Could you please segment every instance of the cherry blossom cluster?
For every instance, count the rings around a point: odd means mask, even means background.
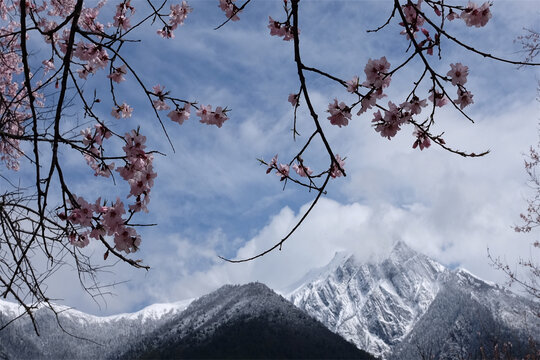
[[[343,102],[338,103],[338,99],[334,99],[334,103],[330,103],[327,110],[330,114],[328,119],[332,125],[336,125],[340,127],[347,126],[352,116],[350,112],[350,108]]]
[[[127,0],[117,5],[116,9],[116,13],[114,17],[114,26],[123,30],[127,30],[131,28],[130,20],[130,16],[135,12],[135,8],[130,4],[131,0]]]
[[[166,101],[169,100],[173,100],[173,104],[175,104],[175,109],[169,112],[167,115],[172,121],[182,125],[185,120],[189,119],[192,105],[188,102],[184,102],[184,106],[182,108],[177,104],[175,100],[170,98],[167,92],[164,91],[164,87],[160,85],[155,85],[151,94],[157,97],[152,103],[155,110],[158,111],[169,110],[170,108]],[[200,105],[196,113],[196,115],[200,117],[200,122],[209,125],[215,125],[220,128],[221,128],[223,124],[228,118],[226,114],[228,110],[219,106],[214,110],[212,110],[212,105]]]
[[[224,11],[226,16],[231,20],[234,21],[238,21],[239,19],[238,15],[237,14],[242,11],[237,7],[235,3],[233,3],[237,0],[219,0],[219,8]]]
[[[453,101],[459,105],[461,109],[473,103],[472,97],[473,97],[472,93],[466,90],[464,85],[467,81],[468,71],[468,67],[463,65],[461,63],[451,64],[450,63],[451,69],[447,74],[451,79],[451,84],[458,87],[457,94],[458,98]]]
[[[97,176],[109,177],[113,169],[114,171],[115,163],[106,163],[101,159],[103,152],[103,139],[107,139],[112,136],[111,132],[104,126],[98,123],[94,127],[94,132],[90,127],[81,131],[83,145],[85,145],[87,153],[84,156],[87,163],[94,171],[94,175]]]
[[[141,238],[136,232],[134,228],[126,225],[128,221],[122,217],[127,212],[123,203],[118,197],[115,203],[108,206],[102,204],[101,198],[97,199],[95,203],[91,205],[83,197],[75,197],[71,203],[72,207],[68,214],[63,213],[59,216],[74,226],[83,227],[71,232],[69,238],[71,243],[78,247],[88,246],[90,238],[102,240],[106,236],[112,236],[117,250],[129,253],[137,250],[141,242]],[[129,197],[133,196],[135,199],[134,203],[129,205],[129,219],[134,213],[142,211],[148,212],[147,205],[150,199],[150,191],[154,184],[154,180],[157,175],[153,170],[153,155],[146,152],[146,137],[133,130],[123,136],[126,144],[123,148],[125,155],[124,159],[125,165],[116,169],[119,174],[130,186]],[[114,169],[114,163],[107,165],[103,162],[98,166],[93,155],[99,159],[97,152],[104,151],[101,147],[103,139],[110,137],[110,132],[102,126],[97,124],[93,133],[90,129],[83,130],[83,142],[92,155],[88,155],[87,161],[95,170],[97,175],[109,176],[110,172]]]
[[[180,4],[171,5],[170,8],[169,20],[168,24],[165,24],[163,28],[157,31],[159,35],[165,38],[174,38],[174,34],[173,31],[177,29],[178,26],[183,26],[188,14],[194,10],[190,7],[189,7],[186,1],[182,1],[182,3]]]
[[[372,107],[377,106],[382,109],[375,112],[372,122],[375,129],[380,135],[389,139],[393,138],[404,125],[410,123],[414,115],[420,115],[422,108],[427,107],[427,100],[419,98],[413,93],[408,100],[398,105],[389,100],[386,108],[376,102],[386,96],[383,91],[391,83],[391,75],[390,64],[385,57],[378,59],[369,59],[364,69],[366,80],[361,83],[359,77],[355,75],[352,79],[343,83],[348,92],[358,94],[359,101],[350,106],[336,99],[328,105],[328,119],[332,125],[337,125],[338,127],[347,126],[352,117],[351,110],[359,104],[360,108],[357,114],[359,116]],[[468,67],[460,63],[450,64],[450,69],[447,73],[447,78],[441,78],[445,81],[449,81],[452,85],[457,86],[457,98],[451,101],[462,109],[473,103],[473,94],[464,87],[467,80],[468,72]],[[418,148],[422,150],[430,146],[430,136],[427,130],[423,129],[417,125],[414,135],[416,139],[413,144],[413,148]],[[428,98],[435,107],[442,107],[450,102],[445,91],[440,91],[433,87]],[[409,4],[406,17],[414,18],[417,23],[423,24],[418,13],[413,13]],[[290,94],[288,100],[295,108],[298,103],[299,94]],[[370,90],[365,94],[359,94],[360,87],[364,87]],[[442,138],[435,137],[440,144],[445,144]]]
[[[344,159],[341,158],[339,154],[336,154],[329,170],[320,174],[313,175],[313,171],[310,167],[305,165],[301,155],[296,155],[296,162],[292,163],[292,168],[298,176],[310,178],[319,177],[324,173],[328,173],[333,178],[341,177],[345,168],[345,164]],[[281,182],[287,179],[292,179],[290,176],[290,164],[278,163],[278,155],[276,154],[269,163],[264,162],[264,159],[259,161],[267,166],[266,173],[268,174],[275,170],[275,174],[279,177]]]
[[[228,118],[226,114],[227,110],[219,106],[213,111],[211,105],[200,105],[200,107],[195,114],[201,118],[199,122],[209,125],[215,125],[219,128],[221,128],[223,124]]]
[[[22,84],[15,79],[23,72],[22,59],[20,55],[17,31],[18,24],[14,21],[10,21],[2,30],[2,36],[0,36],[0,46],[2,50],[0,53],[0,95],[2,100],[0,103],[0,110],[2,115],[0,119],[0,131],[3,135],[0,138],[0,160],[3,161],[7,168],[16,171],[19,169],[19,159],[23,153],[20,147],[20,140],[17,138],[24,134],[24,122],[29,116],[26,112],[27,109],[26,92]],[[7,20],[9,11],[12,11],[12,7],[8,7],[3,2],[0,8],[0,15],[2,19]],[[19,106],[21,102],[24,102],[23,106]]]
[[[282,23],[275,20],[271,17],[269,17],[269,23],[268,27],[270,30],[270,35],[275,36],[282,37],[284,41],[291,41],[294,37],[294,31],[295,31],[294,27],[290,25],[289,21]],[[298,29],[298,35],[300,32]]]
[[[56,0],[44,2],[25,1],[22,5],[18,2],[0,1],[0,16],[3,20],[0,39],[0,109],[2,113],[0,120],[0,159],[9,169],[18,170],[20,159],[24,154],[20,148],[22,139],[32,139],[32,133],[25,133],[32,128],[30,121],[46,104],[45,91],[49,85],[78,93],[84,108],[84,115],[97,120],[93,127],[80,130],[79,137],[74,137],[53,139],[51,133],[37,134],[39,141],[58,141],[80,152],[95,176],[110,177],[115,170],[129,185],[128,198],[134,199],[130,205],[119,200],[109,205],[100,199],[91,205],[83,198],[71,194],[68,187],[61,190],[69,200],[60,216],[74,229],[68,234],[71,244],[80,247],[86,246],[91,238],[97,239],[104,236],[113,236],[116,250],[129,253],[136,250],[141,242],[134,228],[127,225],[132,216],[139,211],[147,212],[151,189],[157,175],[153,167],[153,154],[146,150],[146,138],[136,130],[132,130],[121,137],[105,126],[107,119],[102,119],[94,109],[100,106],[103,97],[94,92],[93,99],[86,95],[78,81],[86,80],[103,70],[110,84],[113,106],[109,114],[115,119],[127,119],[133,117],[134,109],[127,102],[117,101],[117,90],[133,70],[126,59],[119,54],[129,30],[147,21],[161,22],[164,26],[157,33],[165,38],[174,38],[173,31],[182,26],[193,9],[184,1],[170,5],[170,11],[161,13],[161,7],[142,21],[134,19],[136,2],[129,0],[116,1],[112,13],[102,11],[107,1],[100,1],[90,7],[75,0]],[[211,105],[201,105],[172,97],[163,85],[156,85],[149,91],[134,72],[132,73],[151,101],[151,106],[158,112],[167,110],[171,121],[181,124],[189,118],[192,106],[196,108],[201,122],[221,127],[228,118],[226,108],[218,107],[213,110]],[[32,51],[32,62],[40,53],[33,50],[21,50],[22,38],[31,38],[31,33],[39,34],[50,51],[45,58],[39,59],[40,68],[29,69],[29,81],[24,73],[23,58]],[[122,155],[105,156],[104,141],[113,135],[125,142]],[[219,1],[219,6],[234,20],[238,20],[236,14],[239,10],[232,0]],[[26,9],[28,23],[22,29],[20,23],[9,19],[20,19],[21,7]],[[56,95],[48,100],[47,106],[55,106]],[[62,79],[62,69],[69,66],[69,74]],[[117,165],[112,159],[123,161],[122,167]],[[71,23],[73,18],[77,18],[76,27]],[[68,53],[70,61],[66,63],[64,59]],[[33,92],[31,97],[28,93],[29,88]]]
[[[128,182],[130,186],[130,192],[128,196],[135,196],[135,204],[129,206],[129,209],[135,212],[141,211],[148,212],[147,207],[150,197],[149,198],[150,191],[154,184],[154,180],[157,175],[153,170],[153,155],[144,151],[145,147],[146,137],[138,133],[138,131],[133,130],[129,133],[126,133],[124,137],[126,145],[122,147],[125,152],[125,165],[117,169],[122,178]]]
[[[490,9],[491,3],[489,2],[485,2],[480,6],[470,0],[466,6],[455,6],[447,5],[441,2],[435,2],[434,4],[430,4],[437,16],[442,16],[444,11],[448,9],[448,14],[444,17],[450,21],[457,19],[463,20],[468,27],[484,27],[492,17]],[[421,8],[422,0],[417,0],[416,5],[410,0],[408,0],[406,4],[401,7],[404,14],[406,23],[410,26],[410,30],[414,33],[426,30],[422,28],[425,22],[425,18],[423,17]],[[405,26],[405,22],[400,22],[400,26]],[[406,30],[401,33],[406,35]]]
[[[126,225],[127,220],[123,218],[125,211],[123,202],[117,198],[115,203],[108,205],[99,198],[92,204],[88,203],[83,197],[75,197],[71,203],[72,207],[68,215],[64,214],[59,214],[60,218],[64,219],[72,225],[74,230],[70,232],[68,237],[71,244],[80,248],[86,247],[90,243],[90,239],[101,240],[106,236],[112,236],[116,249],[128,253],[137,251],[141,243],[141,238],[134,228]]]
[[[23,135],[24,133],[23,123],[27,116],[26,114],[19,111],[13,110],[13,107],[6,109],[2,103],[0,106],[0,111],[2,111],[3,118],[0,122],[0,131],[3,135],[0,139],[0,159],[6,166],[10,170],[18,171],[20,166],[19,159],[23,154],[22,150],[20,148],[20,142],[19,137]]]
[[[178,105],[176,109],[169,112],[167,116],[171,119],[171,121],[178,123],[180,125],[182,125],[184,121],[189,119],[190,115],[190,111],[191,105],[187,102],[182,108],[178,107]]]

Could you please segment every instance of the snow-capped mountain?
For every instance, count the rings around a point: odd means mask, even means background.
[[[396,243],[388,256],[382,260],[369,263],[361,263],[351,254],[338,253],[326,267],[310,272],[288,296],[293,303],[360,348],[384,358],[389,358],[393,353],[395,359],[414,359],[421,358],[418,352],[418,344],[425,343],[432,347],[430,354],[437,353],[436,358],[444,358],[442,345],[458,338],[461,343],[470,347],[465,350],[471,353],[483,346],[488,337],[482,337],[472,341],[466,333],[449,332],[444,334],[430,327],[435,319],[443,321],[448,329],[457,322],[489,324],[488,318],[493,319],[492,324],[510,331],[489,334],[492,338],[499,336],[499,341],[512,341],[515,347],[526,346],[528,335],[540,333],[540,321],[532,311],[532,303],[493,284],[481,280],[463,269],[452,271],[426,256],[415,251],[401,241]],[[465,314],[458,304],[471,308],[473,303],[478,311]],[[483,319],[475,318],[473,314],[483,314]],[[470,299],[465,302],[457,299]],[[455,299],[448,304],[450,298]]]
[[[171,317],[184,311],[193,299],[167,304],[153,304],[137,312],[101,317],[91,315],[61,306],[55,306],[58,316],[58,322],[54,313],[48,308],[42,307],[34,312],[40,337],[36,335],[31,321],[27,315],[15,321],[6,328],[0,332],[0,358],[5,359],[92,359],[101,358],[103,354],[117,353],[123,351],[126,345],[154,330],[163,324]],[[22,309],[16,304],[0,300],[0,327],[21,313]]]
[[[334,333],[261,283],[252,283],[240,286],[227,285],[194,301],[187,301],[170,304],[154,304],[136,313],[97,317],[58,306],[60,327],[55,316],[49,308],[41,308],[34,312],[41,336],[36,336],[31,321],[26,317],[19,319],[0,332],[0,359],[120,359],[147,358],[323,358],[375,359],[370,355]],[[2,301],[0,305],[0,326],[20,314],[20,309],[14,304]]]
[[[148,335],[120,357],[125,359],[140,358],[295,358],[375,359],[370,355],[364,352],[331,331],[286,300],[261,283],[251,283],[244,285],[227,285],[193,302],[184,312],[173,318],[166,324]]]
[[[22,359],[173,358],[184,357],[207,358],[225,357],[260,358],[349,358],[372,359],[364,350],[388,360],[494,358],[495,349],[522,359],[535,349],[529,346],[529,339],[540,342],[540,319],[538,315],[538,304],[509,292],[494,284],[482,280],[463,269],[451,270],[412,249],[402,242],[397,242],[386,258],[361,264],[352,254],[338,253],[327,266],[313,270],[293,285],[288,301],[262,284],[227,285],[201,298],[169,304],[154,304],[136,313],[99,317],[57,306],[58,318],[48,308],[40,308],[34,313],[41,336],[36,336],[29,317],[19,319],[0,332],[0,359]],[[0,328],[22,312],[17,305],[0,300]]]

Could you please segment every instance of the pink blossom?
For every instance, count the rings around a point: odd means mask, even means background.
[[[225,113],[225,110],[218,106],[213,112],[211,104],[206,106],[201,105],[199,110],[195,113],[201,118],[200,122],[209,125],[216,125],[219,129],[228,118]]]
[[[429,137],[428,137],[426,132],[422,130],[417,127],[413,133],[413,134],[416,138],[416,139],[412,146],[414,149],[418,147],[422,150],[425,148],[429,148],[431,146],[431,142]]]
[[[137,251],[140,245],[141,241],[140,235],[136,231],[133,227],[121,226],[115,234],[114,239],[115,244],[115,248],[121,251],[128,253]]]
[[[98,240],[106,235],[106,231],[104,227],[100,224],[98,222],[98,225],[91,229],[89,236],[94,239]]]
[[[101,203],[101,197],[99,197],[94,203],[92,208],[95,213],[100,214],[104,214],[107,210],[108,209],[106,206],[102,206]]]
[[[374,115],[374,119],[372,121],[375,126],[375,130],[380,133],[380,135],[389,139],[395,136],[400,129],[400,126],[406,123],[410,120],[410,115],[402,113],[402,109],[398,107],[393,103],[389,101],[388,105],[390,109],[384,112],[384,118],[378,110]]]
[[[168,93],[164,92],[164,87],[158,84],[152,87],[154,93],[158,98],[157,100],[153,100],[153,106],[154,106],[156,110],[160,111],[161,110],[167,110],[170,108],[165,102],[165,97]]]
[[[268,167],[266,171],[266,174],[270,173],[273,170],[271,169],[277,168],[277,164],[278,154],[276,154],[272,159],[270,163],[269,162]]]
[[[326,119],[330,120],[331,125],[336,125],[340,127],[348,125],[349,120],[351,120],[352,115],[350,112],[350,108],[348,108],[346,104],[342,102],[338,104],[338,100],[334,98],[334,103],[329,103],[327,112],[331,115]]]
[[[402,6],[403,12],[405,16],[405,19],[409,25],[411,25],[415,28],[421,27],[424,24],[425,20],[418,12],[417,10],[420,10],[422,0],[418,0],[417,4],[413,4],[410,0],[407,4]]]
[[[341,171],[345,169],[345,163],[343,159],[342,160],[339,154],[335,154],[335,162],[332,162],[332,164],[330,172],[330,176],[333,178],[339,177],[343,176],[343,172]],[[339,167],[335,164],[338,163]]]
[[[125,209],[123,203],[118,197],[114,205],[107,207],[102,219],[102,223],[104,226],[108,235],[111,235],[117,232],[124,224],[124,219],[122,219],[122,215],[125,214]]]
[[[92,66],[88,64],[84,64],[86,65],[83,65],[82,69],[78,69],[77,72],[80,78],[86,80],[89,73],[90,74],[95,74],[95,73],[97,69]]]
[[[106,76],[109,78],[113,81],[117,83],[119,83],[125,80],[124,75],[127,74],[127,69],[125,64],[123,65],[114,69],[113,73],[112,73]]]
[[[402,115],[401,108],[396,105],[392,102],[388,101],[389,111],[385,111],[384,120],[387,122],[391,122],[396,123],[399,125],[401,125],[407,122],[408,122],[408,117]]]
[[[83,226],[90,226],[91,224],[93,213],[93,207],[83,198],[74,196],[75,201],[71,203],[74,208],[73,208],[68,218],[73,224],[77,224]]]
[[[137,197],[135,203],[131,205],[129,205],[129,209],[133,212],[138,212],[142,211],[148,213],[148,210],[147,205],[149,202],[150,197],[148,193],[143,196],[145,197],[139,196]]]
[[[268,27],[270,30],[270,35],[273,36],[280,36],[280,37],[285,35],[284,29],[281,27],[280,23],[272,19],[272,17],[269,17],[269,23]]]
[[[386,59],[386,57],[382,57],[381,59],[375,60],[370,59],[366,65],[364,71],[366,75],[367,80],[362,84],[365,86],[377,88],[381,88],[388,87],[390,83],[391,79],[387,74],[390,67],[390,63]]]
[[[298,105],[299,98],[299,94],[289,94],[288,98],[288,102],[290,102],[291,103],[293,107],[297,107]]]
[[[399,105],[408,112],[413,115],[417,115],[421,113],[422,107],[426,107],[427,105],[427,101],[426,99],[420,100],[418,97],[414,96],[413,97],[410,102],[405,102]]]
[[[149,161],[146,166],[141,169],[137,171],[133,172],[133,176],[129,178],[128,182],[131,188],[129,196],[133,196],[137,197],[143,194],[148,194],[153,186],[154,184],[154,179],[158,176],[153,170],[153,166]]]
[[[146,154],[144,150],[146,147],[145,143],[146,141],[146,137],[140,134],[136,130],[131,130],[131,132],[125,134],[124,138],[127,144],[122,148],[125,152],[127,157],[132,159],[136,159],[143,158]]]
[[[85,247],[89,244],[89,240],[88,233],[86,232],[81,234],[77,235],[74,233],[70,233],[69,238],[70,244],[80,248],[84,248]]]
[[[451,79],[452,84],[455,85],[463,85],[467,82],[468,68],[468,67],[461,64],[462,63],[457,63],[455,64],[450,64],[451,69],[447,74]]]
[[[376,105],[377,100],[385,96],[387,96],[383,94],[381,89],[377,90],[368,92],[362,99],[360,103],[361,107],[357,114],[358,116],[360,115],[369,109]]]
[[[130,192],[128,197],[135,196],[137,204],[129,209],[136,211],[142,210],[147,212],[146,205],[149,200],[149,193],[154,184],[154,179],[158,176],[153,170],[153,156],[145,152],[146,145],[144,145],[146,138],[133,129],[131,132],[125,134],[126,145],[123,148],[126,154],[126,165],[117,169],[121,177],[129,183],[130,187]],[[141,198],[144,194],[144,199],[141,203]]]
[[[219,5],[220,9],[224,11],[227,17],[228,18],[229,18],[233,21],[238,21],[239,17],[236,15],[240,12],[239,9],[234,3],[237,0],[219,0]]]
[[[380,133],[381,136],[390,139],[395,136],[400,129],[399,125],[396,123],[389,123],[384,121],[380,112],[381,111],[377,111],[374,115],[372,122],[375,126],[375,130]]]
[[[95,8],[86,8],[82,9],[79,19],[78,23],[82,29],[93,32],[99,33],[104,31],[104,25],[96,21],[99,14],[100,9],[104,3],[100,2]]]
[[[310,168],[303,165],[304,164],[298,163],[300,164],[295,164],[294,163],[293,168],[298,175],[302,177],[306,177],[311,175],[313,172]]]
[[[90,128],[86,128],[86,129],[81,130],[81,134],[83,137],[83,143],[86,147],[94,142],[94,137]]]
[[[121,104],[123,105],[116,106],[118,107],[112,109],[111,113],[112,117],[113,115],[116,119],[132,117],[131,116],[133,109],[132,107],[125,103]]]
[[[352,79],[346,82],[347,86],[347,91],[351,93],[353,93],[358,90],[359,83],[359,79],[358,76],[355,75]]]
[[[107,164],[103,161],[97,161],[95,157],[89,154],[85,154],[84,157],[87,163],[94,171],[94,176],[102,176],[108,178],[111,174],[115,167],[115,163],[114,162]],[[93,153],[97,152],[97,148],[93,147],[89,150]]]
[[[100,45],[93,44],[80,41],[76,46],[73,55],[83,61],[88,61],[88,66],[98,69],[102,69],[108,64],[109,56],[105,48]]]
[[[447,20],[451,21],[455,20],[455,19],[460,17],[458,13],[454,12],[451,8],[450,11],[448,15],[446,17]]]
[[[170,26],[169,25],[165,25],[162,29],[157,30],[157,34],[164,38],[168,39],[172,39],[174,38],[174,34],[172,31]]]
[[[439,107],[443,107],[445,105],[449,102],[449,99],[442,93],[437,92],[437,91],[430,90],[431,94],[428,98],[430,101],[434,102],[435,106]]]
[[[272,19],[272,17],[269,17],[269,25],[267,26],[270,30],[270,35],[274,36],[283,37],[283,40],[288,41],[292,40],[294,37],[294,28],[291,26],[287,24],[281,24],[278,22]],[[298,31],[297,30],[298,34],[300,33],[299,29]]]
[[[166,110],[170,109],[169,105],[162,100],[160,99],[156,99],[158,100],[153,100],[153,105],[155,108],[155,109],[159,111]]]
[[[103,125],[98,123],[94,125],[97,134],[101,136],[100,137],[107,139],[109,139],[112,135],[112,133]],[[101,141],[97,143],[100,145],[101,145]]]
[[[44,66],[44,73],[46,74],[48,71],[56,69],[55,68],[54,62],[53,58],[52,58],[48,60],[44,60],[42,63]]]
[[[72,13],[74,9],[76,1],[74,0],[57,0],[55,1],[50,1],[50,5],[48,13],[49,16],[55,16],[66,17]]]
[[[135,11],[134,7],[130,5],[130,0],[126,0],[128,1],[123,1],[117,5],[116,9],[116,13],[114,17],[114,26],[120,28],[127,30],[131,27],[128,12],[129,10],[131,16]]]
[[[169,23],[171,30],[175,30],[179,25],[182,26],[187,16],[193,9],[187,5],[187,1],[182,1],[182,4],[170,5],[171,14],[170,12],[169,19],[170,17]]]
[[[480,7],[473,2],[469,1],[468,5],[462,12],[460,16],[465,22],[466,25],[469,26],[482,27],[486,25],[489,20],[492,16],[490,9],[490,3],[486,2]]]
[[[277,168],[276,174],[281,177],[281,181],[282,180],[286,179],[289,175],[289,165],[285,164],[279,164],[279,166]]]
[[[186,103],[183,108],[178,108],[178,107],[167,115],[171,120],[171,121],[176,122],[181,125],[182,125],[185,120],[189,119],[190,115],[190,109],[191,107],[189,103]]]
[[[473,103],[473,94],[470,92],[459,88],[457,94],[458,92],[458,97],[454,102],[459,105],[460,105],[461,110],[467,106]]]

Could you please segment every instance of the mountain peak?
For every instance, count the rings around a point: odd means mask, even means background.
[[[412,248],[402,240],[397,240],[394,244],[390,253],[390,256],[396,256],[400,258],[407,258],[419,255],[419,253]]]
[[[328,265],[310,274],[303,285],[299,285],[290,296],[292,302],[325,324],[333,331],[341,335],[359,347],[377,355],[384,355],[390,352],[393,345],[401,341],[427,309],[439,291],[439,280],[441,274],[447,271],[443,266],[414,250],[402,241],[397,241],[389,252],[376,261],[361,262],[354,256],[344,253],[338,253]]]

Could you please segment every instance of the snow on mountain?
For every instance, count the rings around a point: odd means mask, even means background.
[[[58,314],[58,319],[50,309],[43,306],[34,311],[36,321],[40,336],[36,335],[31,321],[27,315],[11,323],[6,329],[0,331],[0,358],[17,359],[55,359],[66,358],[89,359],[102,358],[104,353],[118,353],[131,343],[139,339],[146,334],[153,331],[171,318],[183,312],[194,299],[190,299],[173,303],[151,305],[137,312],[101,317],[88,314],[60,305],[54,306]],[[5,301],[0,301],[0,328],[23,311],[18,305]]]
[[[226,285],[215,291],[196,300],[182,313],[148,335],[120,356],[127,359],[138,358],[322,358],[375,359],[371,356],[332,332],[262,283],[250,283],[245,285]]]
[[[258,282],[239,286],[227,285],[194,301],[190,300],[167,304],[155,304],[135,313],[98,317],[60,306],[58,322],[51,309],[41,307],[34,312],[40,336],[35,335],[29,316],[22,317],[0,332],[0,359],[84,359],[181,358],[327,358],[374,359],[371,355],[361,350],[334,333],[264,285]],[[0,327],[21,312],[17,305],[2,301],[0,305]]]
[[[493,346],[494,341],[511,341],[515,346],[516,352],[522,351],[527,346],[527,338],[532,335],[538,337],[540,333],[540,319],[535,315],[533,303],[510,292],[495,284],[482,280],[464,269],[450,270],[426,256],[415,251],[401,241],[396,243],[386,258],[368,263],[361,263],[351,254],[338,253],[326,267],[311,272],[299,282],[294,284],[294,288],[288,296],[293,303],[327,326],[331,330],[365,350],[383,358],[404,359],[419,359],[419,344],[424,344],[430,355],[436,354],[436,358],[454,359],[458,348],[462,351],[459,356],[474,354],[488,342]],[[461,347],[455,344],[457,340]]]
[[[402,242],[398,242],[387,258],[378,262],[361,264],[350,254],[338,253],[328,266],[318,271],[319,276],[312,279],[292,292],[289,297],[294,304],[325,324],[329,329],[341,335],[361,348],[376,355],[384,355],[389,353],[393,346],[401,341],[427,309],[439,291],[439,276],[447,271],[442,265],[415,251]]]

